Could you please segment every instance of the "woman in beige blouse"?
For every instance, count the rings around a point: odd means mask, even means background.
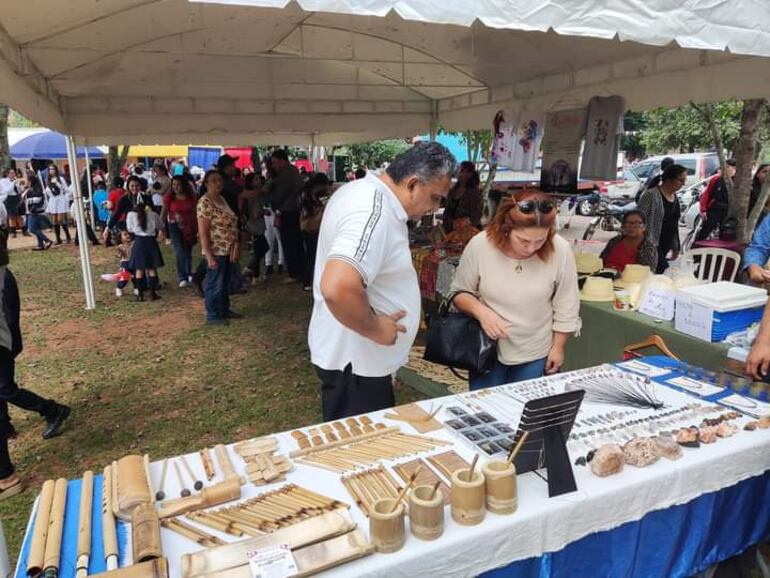
[[[555,234],[556,207],[543,193],[525,192],[516,197],[504,200],[486,231],[475,236],[465,248],[451,290],[461,292],[454,299],[455,306],[461,311],[477,319],[488,336],[497,341],[497,362],[489,373],[469,376],[472,390],[530,379],[557,372],[563,366],[565,345],[570,334],[579,330],[579,295],[575,262],[568,242]]]

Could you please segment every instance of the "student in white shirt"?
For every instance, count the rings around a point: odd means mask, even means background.
[[[69,186],[56,165],[52,164],[48,168],[48,173],[47,185],[45,189],[45,194],[48,212],[51,216],[54,226],[54,231],[57,245],[62,244],[61,233],[62,228],[65,235],[67,243],[71,242],[70,232],[68,226],[68,217],[70,213],[70,205],[72,201],[72,197]]]
[[[165,265],[156,237],[162,233],[162,225],[159,215],[153,211],[149,204],[138,202],[128,214],[126,221],[126,230],[134,236],[134,243],[129,264],[130,270],[134,271],[134,276],[137,287],[136,301],[144,301],[144,294],[145,288],[149,288],[151,302],[161,298],[157,291],[159,287],[157,270]]]
[[[323,418],[327,421],[393,406],[392,374],[406,362],[419,325],[421,303],[417,276],[413,267],[409,247],[407,221],[438,208],[448,192],[456,163],[451,153],[439,143],[429,142],[418,144],[396,157],[381,177],[370,173],[364,178],[345,185],[334,194],[326,207],[319,234],[314,280],[314,306],[309,331],[309,343],[312,361],[322,382]]]

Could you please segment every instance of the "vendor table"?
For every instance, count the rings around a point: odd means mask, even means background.
[[[724,370],[726,366],[728,346],[720,343],[708,343],[675,330],[673,322],[656,320],[646,315],[632,311],[616,311],[611,303],[582,301],[580,309],[582,327],[580,337],[569,338],[565,352],[565,371],[593,366],[603,363],[613,363],[622,359],[624,347],[642,341],[654,333],[660,335],[674,354],[692,364],[714,371]]]
[[[518,511],[506,517],[489,513],[481,524],[470,527],[457,525],[446,511],[445,535],[432,542],[423,542],[408,534],[405,547],[395,554],[375,554],[325,572],[324,576],[351,577],[473,576],[491,570],[491,576],[627,576],[664,577],[691,576],[709,565],[732,556],[770,535],[770,429],[747,432],[740,429],[749,418],[736,419],[737,435],[697,449],[685,448],[683,457],[677,461],[661,460],[645,468],[625,467],[619,474],[606,478],[595,477],[587,467],[574,466],[578,491],[551,498],[540,471],[518,475]],[[666,358],[645,358],[623,368],[651,376],[656,383],[656,395],[669,407],[683,407],[697,400],[696,396],[667,381],[683,376],[676,363]],[[347,503],[353,502],[335,473],[296,463],[287,480]],[[201,547],[163,528],[162,539],[172,578],[180,576],[180,556]],[[453,442],[453,449],[469,460],[476,448],[448,428],[427,434]],[[444,405],[437,416],[442,422],[452,417],[449,406],[475,403],[471,393],[424,402],[425,409],[438,402]],[[70,482],[64,526],[77,525],[80,481]],[[33,510],[15,577],[24,578],[35,508]],[[589,418],[617,407],[584,401],[578,419]],[[130,561],[126,527],[120,527],[121,565]],[[73,578],[74,565],[68,553],[63,552],[60,578]],[[387,420],[380,411],[369,414],[372,421],[401,426],[402,432],[413,433],[412,426]],[[282,485],[275,484],[261,487],[243,486],[243,500]],[[277,434],[282,454],[297,448],[289,433]],[[350,515],[368,535],[368,521],[356,506],[351,506]],[[712,405],[731,392],[713,392],[699,403]],[[179,493],[172,475],[165,480],[168,495]],[[557,387],[575,373],[546,378]],[[159,480],[161,461],[151,464],[152,479]],[[245,464],[231,451],[236,468],[243,474]],[[570,443],[571,460],[585,451]],[[91,548],[95,556],[103,549],[95,542]],[[186,457],[198,467],[197,453]],[[235,538],[209,530],[229,542]],[[501,414],[511,408],[499,404]],[[446,447],[429,453],[442,453]]]

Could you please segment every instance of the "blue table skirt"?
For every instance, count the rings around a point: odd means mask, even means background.
[[[739,554],[752,545],[770,538],[770,470],[765,473],[719,491],[703,495],[685,504],[649,513],[638,521],[624,524],[614,529],[592,534],[569,544],[560,551],[519,561],[483,574],[484,578],[568,578],[580,577],[593,578],[675,578],[692,576],[714,564]]]

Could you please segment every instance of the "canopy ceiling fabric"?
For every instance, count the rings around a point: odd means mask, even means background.
[[[668,0],[334,0],[229,0],[216,3],[166,0],[6,0],[0,13],[0,99],[40,123],[100,143],[206,142],[221,145],[266,144],[330,144],[423,134],[440,125],[451,130],[488,127],[495,112],[502,108],[564,109],[584,104],[595,94],[622,94],[632,110],[730,98],[764,97],[770,94],[770,21],[766,17],[766,0],[689,0],[676,4]]]

